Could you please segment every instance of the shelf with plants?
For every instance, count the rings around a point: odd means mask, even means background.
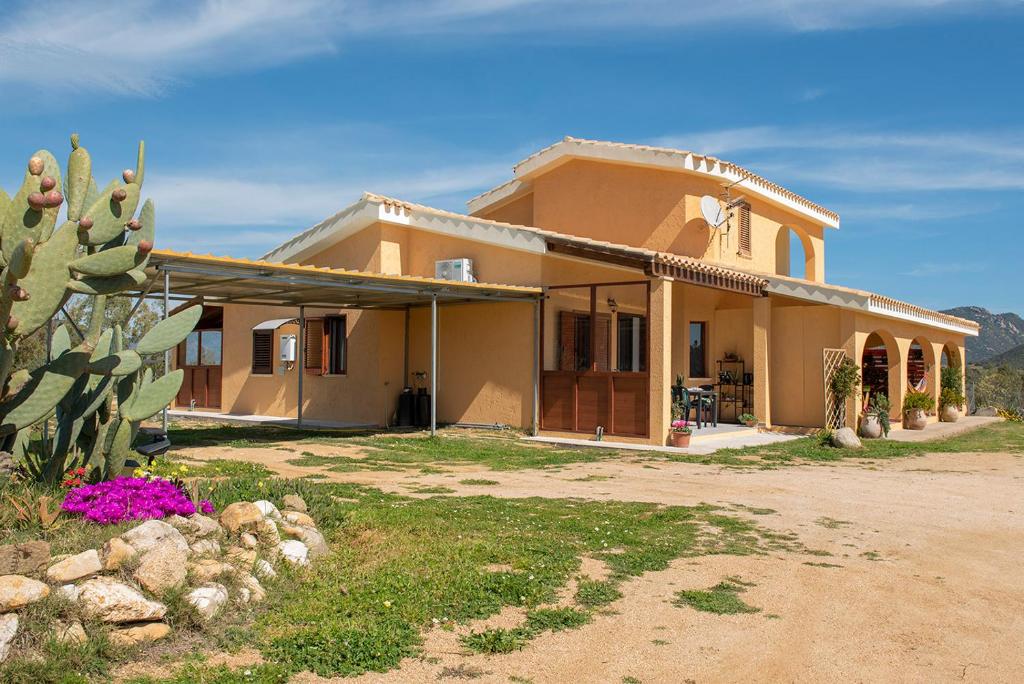
[[[718,376],[718,381],[714,386],[718,399],[720,421],[730,420],[737,423],[741,415],[753,410],[753,379],[752,374],[746,371],[745,362],[739,358],[727,358],[716,360]]]

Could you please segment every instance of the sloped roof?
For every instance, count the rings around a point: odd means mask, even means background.
[[[689,151],[665,147],[584,139],[569,136],[528,156],[513,167],[515,178],[469,200],[467,204],[471,213],[477,213],[487,208],[522,195],[529,190],[531,180],[554,166],[574,158],[614,162],[689,172],[718,179],[795,211],[822,225],[838,228],[841,221],[838,214],[747,169],[731,162]]]

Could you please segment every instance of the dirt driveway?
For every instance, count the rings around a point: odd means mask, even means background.
[[[677,560],[665,571],[649,573],[622,586],[624,596],[584,628],[539,636],[521,652],[495,656],[468,655],[446,634],[429,634],[424,657],[407,661],[400,670],[359,678],[368,682],[420,682],[471,679],[484,682],[722,682],[781,681],[1018,682],[1024,676],[1024,457],[999,453],[928,455],[883,462],[812,465],[764,470],[633,460],[570,465],[559,469],[498,472],[463,467],[441,474],[378,472],[327,473],[332,480],[364,483],[407,494],[413,486],[442,485],[459,494],[487,494],[504,497],[573,497],[685,504],[704,502],[722,505],[771,529],[795,533],[814,554],[781,553],[762,557],[711,556]],[[754,614],[718,615],[672,605],[673,594],[682,589],[707,589],[730,575],[751,583],[742,600],[762,610]],[[245,457],[243,449],[190,452],[189,457]],[[463,485],[458,481],[474,477],[497,481],[497,485]]]

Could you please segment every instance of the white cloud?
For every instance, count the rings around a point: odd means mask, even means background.
[[[993,11],[1020,6],[1012,0],[727,0],[711,3],[701,0],[353,0],[344,3],[327,0],[191,0],[169,3],[152,0],[123,0],[114,4],[97,0],[59,0],[43,3],[24,0],[5,9],[0,34],[0,80],[48,89],[102,90],[137,95],[158,95],[176,82],[276,64],[334,51],[348,39],[381,35],[451,34],[471,38],[482,35],[507,34],[556,35],[571,30],[576,38],[587,32],[672,29],[680,27],[743,28],[784,31],[819,31],[890,25],[959,13]]]
[[[921,263],[914,265],[911,269],[901,273],[901,275],[914,277],[931,277],[980,272],[985,268],[985,265],[977,263],[967,263],[951,261],[941,263],[929,262]]]

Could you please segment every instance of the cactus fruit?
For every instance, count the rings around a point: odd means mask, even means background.
[[[21,188],[13,197],[0,190],[0,322],[0,441],[0,449],[11,452],[30,476],[53,483],[70,467],[87,466],[91,477],[112,477],[120,474],[141,421],[160,411],[181,387],[181,370],[155,379],[143,358],[175,347],[194,329],[202,307],[190,307],[155,325],[134,350],[124,349],[121,326],[103,330],[107,296],[137,289],[146,279],[145,269],[156,233],[153,203],[147,200],[136,218],[144,172],[144,145],[140,143],[136,169],[129,169],[100,191],[92,175],[91,158],[75,133],[63,187],[61,170],[52,154],[41,149],[31,157]],[[52,360],[31,373],[14,367],[15,354],[22,339],[51,322],[71,295],[94,296],[91,321],[84,340],[73,346],[66,326],[57,327],[51,344]],[[40,422],[56,418],[55,438],[41,442],[33,439]],[[67,203],[67,221],[57,227],[58,208]]]

